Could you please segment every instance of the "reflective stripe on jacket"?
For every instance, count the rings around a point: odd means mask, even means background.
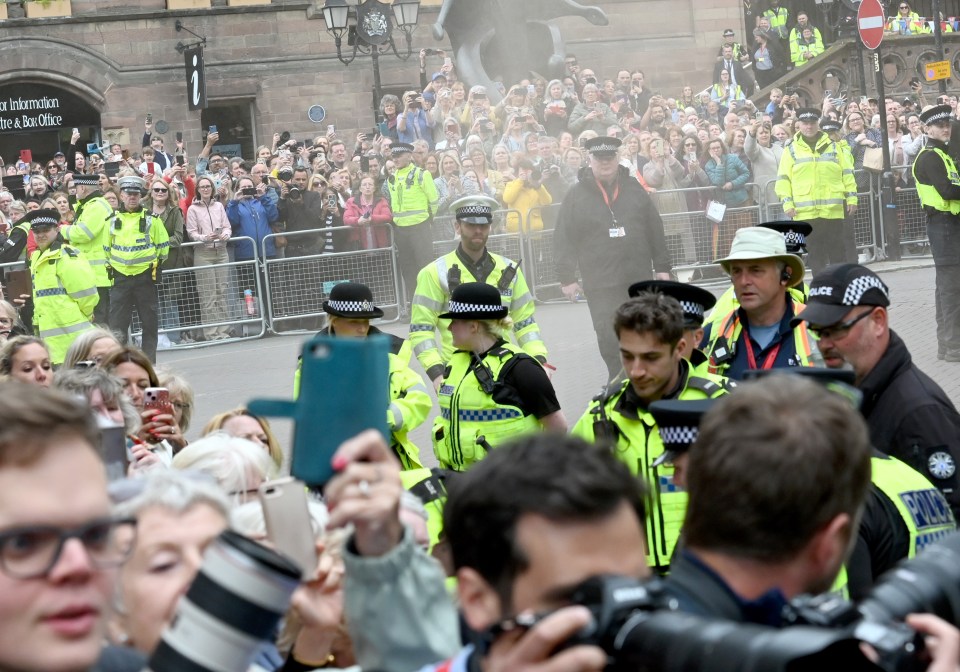
[[[796,209],[795,220],[823,218],[828,219],[843,219],[846,205],[856,205],[858,201],[853,162],[850,154],[844,151],[824,133],[819,134],[814,148],[810,148],[799,132],[784,150],[779,167],[776,194],[781,199],[784,210]]]
[[[75,247],[55,244],[51,248],[34,253],[31,264],[34,305],[33,319],[37,334],[47,344],[53,365],[63,364],[67,350],[79,334],[94,328],[90,321],[99,298],[94,270]]]
[[[110,247],[111,227],[113,223],[114,211],[111,205],[98,192],[76,204],[73,224],[60,228],[60,234],[63,239],[81,252],[93,269],[96,277],[98,287],[108,287],[112,285],[107,269],[107,260]]]

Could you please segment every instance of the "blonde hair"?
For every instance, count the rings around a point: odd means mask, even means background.
[[[481,329],[489,335],[495,338],[501,338],[509,341],[509,335],[513,328],[514,322],[509,316],[498,320],[478,320]]]
[[[232,410],[215,415],[208,422],[201,431],[201,436],[206,436],[221,431],[228,420],[235,417],[244,416],[251,417],[259,423],[267,438],[267,446],[268,454],[278,469],[282,466],[284,456],[282,449],[267,420],[261,417],[251,414],[246,407],[239,407]]]

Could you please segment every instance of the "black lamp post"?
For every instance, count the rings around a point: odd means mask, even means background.
[[[327,29],[335,38],[338,59],[346,65],[350,64],[358,54],[370,54],[373,63],[374,83],[374,118],[378,120],[380,100],[382,96],[379,66],[379,56],[391,52],[402,60],[407,60],[412,52],[412,34],[416,27],[419,15],[420,0],[394,0],[391,5],[375,0],[364,0],[356,5],[351,5],[345,0],[326,0],[322,10]],[[397,49],[392,33],[395,24],[405,34],[406,50],[402,55]],[[342,51],[342,37],[349,31],[354,31],[347,43],[352,42],[352,53],[346,58]]]

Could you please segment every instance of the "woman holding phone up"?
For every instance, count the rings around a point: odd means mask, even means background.
[[[232,234],[232,227],[224,207],[215,197],[215,183],[208,175],[197,179],[196,198],[187,211],[186,230],[190,240],[199,243],[193,250],[193,265],[204,269],[195,271],[200,301],[201,322],[205,324],[214,324],[226,322],[228,316],[224,291],[228,283],[227,269],[223,265],[229,261],[226,245]],[[209,341],[221,340],[229,337],[227,325],[203,328],[203,337]]]

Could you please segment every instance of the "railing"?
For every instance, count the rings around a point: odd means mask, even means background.
[[[363,283],[371,289],[375,305],[385,310],[385,321],[396,321],[399,317],[399,278],[392,230],[389,224],[363,228],[349,226],[267,235],[261,243],[268,301],[269,324],[272,332],[317,330],[323,315],[322,305],[334,285],[346,281]],[[287,239],[286,252],[296,250],[304,254],[279,258],[265,258],[267,243],[282,238]],[[368,249],[355,249],[366,243],[376,245]]]

